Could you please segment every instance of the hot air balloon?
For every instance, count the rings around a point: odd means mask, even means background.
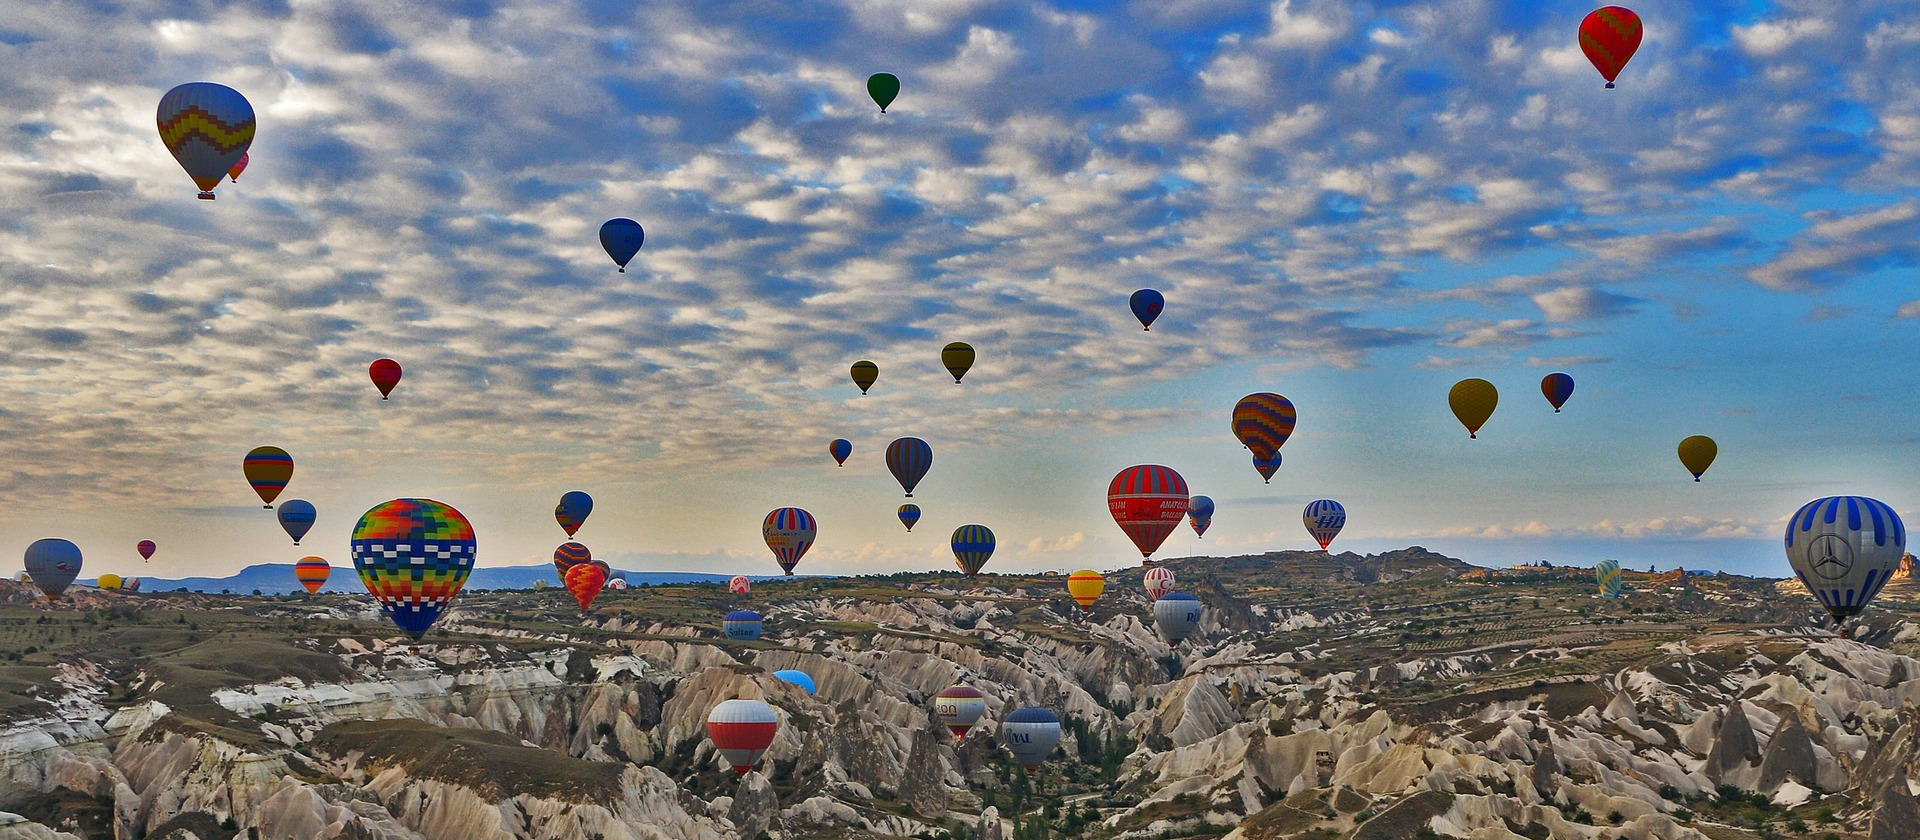
[[[388,358],[379,358],[369,364],[369,377],[381,394],[383,400],[388,399],[390,394],[402,377],[402,367],[395,361]]]
[[[1198,627],[1202,614],[1202,605],[1193,595],[1180,592],[1171,592],[1156,599],[1153,605],[1152,612],[1155,623],[1162,637],[1171,644],[1177,644],[1190,636]]]
[[[305,500],[295,499],[281,504],[277,512],[277,518],[282,528],[293,540],[294,544],[298,545],[300,540],[312,527],[316,521],[317,513],[313,505]]]
[[[816,695],[817,687],[812,677],[803,671],[791,669],[773,671],[773,677],[801,688],[809,695]]]
[[[974,363],[976,356],[974,348],[969,344],[962,342],[954,342],[946,345],[941,352],[942,363],[954,377],[956,385],[960,383],[964,375]]]
[[[1204,495],[1195,495],[1190,498],[1187,512],[1189,523],[1197,535],[1203,537],[1210,524],[1215,507],[1213,500],[1209,497]]]
[[[867,394],[869,388],[877,382],[879,370],[874,362],[862,360],[851,365],[851,377],[853,381],[860,389],[863,395]]]
[[[157,549],[157,544],[151,540],[142,540],[137,543],[136,550],[144,561],[149,560],[153,556]]]
[[[120,590],[123,585],[123,581],[121,577],[116,574],[109,573],[99,576],[96,582],[96,588],[102,590]]]
[[[971,578],[977,574],[994,552],[996,542],[993,532],[984,525],[969,524],[956,528],[951,537],[951,547],[955,556],[958,568]]]
[[[942,690],[936,695],[933,706],[935,718],[948,728],[956,739],[963,739],[985,713],[987,704],[981,692],[969,686],[956,685]]]
[[[751,590],[751,581],[746,575],[736,575],[731,578],[729,582],[729,592],[732,594],[745,596],[750,594]]]
[[[1337,500],[1321,499],[1309,503],[1303,510],[1303,522],[1310,535],[1317,540],[1324,552],[1346,523],[1346,513],[1343,506]]]
[[[296,579],[309,594],[317,594],[331,575],[332,567],[325,559],[315,556],[301,558],[295,565],[294,572]]]
[[[792,575],[793,569],[811,546],[817,535],[817,524],[815,518],[805,510],[792,507],[783,507],[770,512],[763,522],[763,538],[785,574]]]
[[[1800,581],[1830,613],[1837,626],[1863,611],[1898,568],[1906,545],[1903,521],[1887,504],[1862,495],[1819,498],[1802,506],[1790,519],[1785,534],[1785,554]]]
[[[575,600],[582,612],[587,612],[608,580],[608,567],[597,561],[590,561],[574,565],[566,569],[562,577],[562,584]]]
[[[837,465],[843,466],[846,459],[852,454],[852,443],[845,439],[835,439],[830,443],[829,452],[836,461]]]
[[[607,581],[604,588],[608,590],[619,591],[623,591],[629,588],[629,585],[625,579],[621,577],[613,577]]]
[[[930,468],[933,456],[930,446],[923,440],[913,437],[902,437],[889,444],[885,454],[887,467],[905,491],[906,497],[911,498],[913,489],[924,477]]]
[[[755,699],[731,699],[718,704],[711,712],[707,720],[708,733],[717,750],[737,774],[744,776],[757,763],[776,736],[778,728],[778,716],[775,710],[763,701]]]
[[[1110,513],[1116,522],[1140,550],[1144,559],[1150,557],[1184,518],[1189,504],[1187,484],[1179,474],[1170,468],[1157,465],[1138,465],[1121,470],[1110,483],[1107,498]]]
[[[228,174],[230,181],[237,183],[237,179],[246,169],[250,161],[249,154],[243,152],[238,161],[229,169]]]
[[[592,562],[592,556],[589,548],[583,544],[575,541],[569,541],[557,547],[553,553],[553,561],[557,576],[561,582],[565,583],[567,574],[572,568]]]
[[[1616,599],[1620,597],[1623,589],[1623,577],[1621,565],[1617,560],[1605,559],[1598,562],[1595,567],[1596,579],[1601,596],[1608,599]]]
[[[1150,331],[1150,325],[1161,313],[1164,307],[1164,297],[1159,291],[1150,288],[1137,290],[1130,297],[1129,304],[1133,314],[1143,324],[1143,331]]]
[[[1231,429],[1242,444],[1252,451],[1256,460],[1274,458],[1294,430],[1298,413],[1290,400],[1279,394],[1262,392],[1245,396],[1236,405],[1232,414]]]
[[[1057,716],[1048,709],[1037,707],[1025,707],[1016,710],[1007,716],[999,728],[1003,738],[1015,757],[1027,771],[1035,771],[1055,749],[1061,739],[1061,725]]]
[[[134,592],[140,591],[142,580],[141,578],[127,578],[124,582],[123,587],[125,591]]]
[[[421,639],[461,589],[473,568],[477,547],[474,532],[468,520],[453,507],[431,499],[394,499],[371,508],[356,523],[350,543],[353,562],[361,580],[395,624],[415,640]]]
[[[1073,572],[1067,580],[1068,593],[1083,610],[1090,610],[1092,605],[1096,602],[1104,591],[1106,583],[1103,575],[1096,571],[1083,569]]]
[[[619,273],[625,273],[625,268],[642,247],[644,240],[644,232],[639,222],[626,218],[614,218],[603,223],[599,235],[603,247],[619,268]]]
[[[1541,389],[1546,399],[1553,407],[1555,413],[1560,413],[1562,407],[1574,391],[1575,385],[1573,378],[1568,374],[1556,372],[1546,375],[1541,382]]]
[[[726,638],[737,641],[753,641],[761,638],[763,626],[763,618],[758,612],[747,610],[734,610],[724,616],[722,623],[723,632]]]
[[[1144,588],[1150,600],[1157,600],[1175,590],[1175,575],[1171,569],[1164,567],[1156,567],[1146,571],[1143,580]]]
[[[1471,378],[1459,381],[1450,389],[1449,404],[1456,417],[1470,432],[1470,438],[1477,438],[1477,431],[1490,417],[1497,405],[1498,397],[1497,390],[1493,384],[1483,379]]]
[[[589,494],[578,490],[565,493],[554,510],[555,519],[562,527],[568,537],[572,537],[581,528],[593,509],[593,500]]]
[[[1579,44],[1588,59],[1606,80],[1606,89],[1615,89],[1615,79],[1637,50],[1643,35],[1642,24],[1638,16],[1630,10],[1619,6],[1605,6],[1588,14],[1579,27]]]
[[[256,134],[255,113],[246,98],[231,88],[212,82],[192,82],[170,89],[161,100],[156,113],[157,125],[162,142],[200,189],[198,199],[215,199],[213,190],[247,151]]]
[[[1700,477],[1709,467],[1717,456],[1717,445],[1712,438],[1702,435],[1693,435],[1682,440],[1678,446],[1678,456],[1684,467],[1691,472],[1696,482],[1700,482]]]
[[[890,73],[877,73],[870,76],[867,82],[867,88],[872,99],[880,108],[884,114],[887,108],[896,98],[900,89],[900,83],[897,77]]]
[[[897,515],[907,531],[911,532],[913,527],[921,517],[920,508],[915,504],[907,503],[901,505],[897,511]]]
[[[294,471],[293,459],[285,450],[272,446],[261,446],[250,451],[243,459],[243,474],[263,503],[263,508],[271,509],[273,500],[285,489]]]
[[[1282,456],[1276,452],[1271,458],[1264,459],[1254,455],[1253,462],[1254,468],[1262,476],[1266,483],[1270,483],[1271,478],[1282,464]]]

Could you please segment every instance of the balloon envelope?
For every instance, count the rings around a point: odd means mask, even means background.
[[[725,615],[722,622],[722,627],[725,637],[731,640],[742,641],[758,640],[762,636],[763,618],[759,613],[749,610],[736,610]]]
[[[591,495],[577,490],[564,493],[554,512],[555,518],[569,537],[573,537],[593,510],[593,501]]]
[[[1103,575],[1093,570],[1081,569],[1070,574],[1067,584],[1068,592],[1078,605],[1084,610],[1089,610],[1105,590],[1106,583]]]
[[[350,543],[353,562],[363,584],[398,627],[416,640],[423,636],[457,594],[473,568],[477,547],[474,531],[466,518],[453,507],[434,500],[406,498],[388,501],[370,508],[356,523]]]
[[[1279,394],[1262,392],[1245,396],[1236,405],[1232,413],[1231,427],[1237,439],[1253,452],[1256,460],[1274,458],[1294,430],[1298,413],[1290,400]]]
[[[1172,592],[1158,598],[1153,604],[1152,613],[1159,632],[1169,643],[1176,644],[1191,636],[1198,627],[1202,614],[1201,604],[1195,597],[1186,593]]]
[[[123,579],[117,574],[108,573],[99,576],[96,582],[96,588],[103,590],[120,590],[123,585]]]
[[[894,74],[888,73],[877,73],[870,76],[867,82],[867,88],[871,97],[884,114],[886,109],[896,98],[900,89],[900,82]]]
[[[157,549],[157,544],[151,540],[142,540],[137,544],[136,549],[143,560],[149,560],[153,556]]]
[[[592,562],[591,552],[587,546],[575,541],[569,541],[557,547],[553,554],[553,560],[558,578],[564,585],[568,572],[574,567]]]
[[[1578,39],[1582,51],[1606,81],[1606,88],[1613,89],[1618,75],[1637,50],[1643,35],[1642,22],[1634,12],[1621,6],[1606,6],[1589,13],[1580,25]]]
[[[976,358],[974,347],[964,342],[954,342],[946,345],[943,349],[941,355],[943,364],[954,378],[956,384],[960,383],[964,374],[970,369]]]
[[[1789,562],[1800,580],[1838,622],[1860,613],[1887,582],[1898,567],[1906,545],[1904,526],[1899,516],[1884,502],[1864,496],[1836,496],[1817,499],[1802,506],[1790,519],[1785,533],[1785,549]]]
[[[227,86],[209,82],[191,82],[174,87],[162,97],[155,114],[161,141],[200,189],[199,198],[214,199],[213,190],[233,169],[253,141],[256,128],[254,111],[244,96]]]
[[[249,153],[243,153],[237,162],[230,168],[228,173],[230,182],[237,182],[238,177],[244,172],[250,161]]]
[[[1569,374],[1555,372],[1547,375],[1541,380],[1541,389],[1545,397],[1554,409],[1555,413],[1559,413],[1562,407],[1574,391],[1575,385],[1573,378]]]
[[[786,506],[770,512],[763,522],[763,538],[785,574],[791,575],[794,568],[817,538],[817,524],[815,518],[805,510]]]
[[[370,379],[382,395],[382,399],[387,399],[394,388],[402,378],[402,367],[395,361],[388,358],[380,358],[369,364],[369,375]]]
[[[1303,522],[1310,535],[1317,540],[1324,552],[1343,527],[1346,520],[1346,513],[1343,506],[1335,500],[1323,499],[1308,503],[1303,511]]]
[[[877,381],[879,371],[877,365],[870,361],[861,360],[853,364],[850,370],[852,380],[860,389],[863,395],[867,393],[869,388]]]
[[[729,582],[729,591],[731,594],[742,595],[750,594],[751,588],[751,579],[744,575],[736,575],[731,578]]]
[[[317,511],[311,503],[304,500],[296,499],[281,504],[276,515],[280,525],[296,544],[310,531],[317,518]]]
[[[803,671],[791,669],[784,669],[773,672],[773,676],[783,681],[800,687],[809,695],[815,695],[817,690],[816,684],[812,677]]]
[[[301,558],[295,565],[294,572],[296,579],[309,594],[316,594],[330,577],[332,567],[325,559],[315,556]]]
[[[1449,404],[1456,417],[1470,433],[1470,438],[1477,438],[1477,432],[1491,416],[1497,406],[1498,396],[1497,390],[1493,384],[1483,379],[1471,378],[1459,381],[1450,389]]]
[[[1054,750],[1061,738],[1061,725],[1057,716],[1048,709],[1037,707],[1026,707],[1013,711],[1002,723],[1000,728],[1003,738],[1018,761],[1029,771],[1036,770]]]
[[[1150,325],[1161,313],[1164,307],[1164,296],[1155,289],[1142,289],[1135,292],[1130,296],[1129,305],[1134,316],[1142,323],[1143,331],[1150,331]]]
[[[1257,472],[1262,476],[1266,483],[1270,483],[1271,478],[1282,464],[1282,456],[1276,452],[1271,458],[1262,458],[1256,455],[1253,459],[1253,464]]]
[[[1701,475],[1708,469],[1717,456],[1717,444],[1709,437],[1702,435],[1695,435],[1683,439],[1678,446],[1677,450],[1679,458],[1685,468],[1691,472],[1696,482],[1700,480]]]
[[[886,465],[905,492],[906,497],[911,498],[913,490],[929,471],[933,457],[930,445],[923,440],[913,437],[902,437],[889,444],[885,454]]]
[[[1189,506],[1188,487],[1183,478],[1171,468],[1157,465],[1138,465],[1121,470],[1110,483],[1107,498],[1110,515],[1139,549],[1144,559],[1150,557],[1184,518]]]
[[[920,508],[915,504],[907,503],[901,505],[897,510],[897,515],[907,531],[911,532],[913,527],[921,517]]]
[[[732,699],[720,703],[711,711],[707,721],[707,732],[717,750],[737,774],[745,775],[762,756],[776,736],[778,728],[778,715],[772,707],[760,700]]]
[[[1175,583],[1175,575],[1173,571],[1163,566],[1147,570],[1143,578],[1144,588],[1150,600],[1156,600],[1174,591]]]
[[[958,568],[969,577],[975,576],[993,554],[996,543],[994,533],[984,525],[968,524],[957,528],[952,534],[950,543]]]
[[[270,508],[273,501],[286,487],[294,471],[293,459],[285,450],[272,446],[261,446],[250,451],[243,459],[243,473],[252,488],[263,502],[263,507]]]
[[[1605,559],[1598,562],[1595,569],[1597,583],[1601,596],[1608,599],[1618,599],[1623,591],[1623,575],[1621,565],[1617,560]]]
[[[852,454],[852,443],[845,439],[835,439],[830,443],[829,450],[831,456],[835,459],[837,464],[843,466],[846,459]]]
[[[939,691],[933,702],[934,717],[947,727],[956,739],[964,738],[986,712],[986,702],[981,692],[969,686],[957,685]]]
[[[1204,495],[1195,495],[1190,498],[1187,512],[1190,525],[1198,536],[1203,536],[1209,526],[1215,507],[1213,500],[1209,497]]]
[[[602,246],[619,268],[619,273],[625,273],[625,268],[642,247],[644,240],[644,232],[639,222],[626,218],[614,218],[603,223],[599,235]]]
[[[590,561],[575,565],[567,569],[563,576],[563,584],[583,612],[587,611],[604,587],[608,578],[608,568],[600,563]]]

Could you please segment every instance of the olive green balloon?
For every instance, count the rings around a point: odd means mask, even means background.
[[[1717,456],[1717,444],[1712,438],[1702,435],[1693,435],[1682,440],[1677,449],[1679,458],[1685,468],[1692,473],[1696,482],[1700,481],[1700,476],[1706,471]]]
[[[1455,384],[1449,392],[1449,404],[1456,417],[1469,432],[1471,438],[1477,438],[1477,432],[1491,416],[1497,405],[1498,397],[1497,388],[1484,379],[1468,378]]]
[[[879,373],[879,369],[875,363],[867,360],[860,360],[851,366],[851,376],[853,381],[860,389],[863,395],[867,393],[869,388],[873,386],[877,380]]]
[[[888,73],[877,73],[868,78],[867,87],[872,98],[885,114],[886,109],[896,98],[900,89],[899,79],[895,75]]]

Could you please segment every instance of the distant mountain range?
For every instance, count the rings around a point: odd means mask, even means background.
[[[257,590],[264,594],[305,592],[294,576],[294,564],[256,564],[227,577],[191,577],[176,579],[141,576],[140,590],[144,592],[170,591],[183,588],[193,592],[250,594]],[[558,586],[558,580],[552,565],[475,568],[464,587],[469,590],[508,589],[531,589],[539,581]],[[624,578],[631,585],[651,585],[697,583],[726,583],[732,575],[684,572],[639,572],[615,570],[613,576]],[[336,566],[321,592],[356,593],[365,591],[351,567]],[[82,585],[92,585],[94,580],[81,580]],[[764,577],[749,576],[758,581]]]

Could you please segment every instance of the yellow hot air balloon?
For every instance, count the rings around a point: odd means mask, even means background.
[[[1693,435],[1682,440],[1678,446],[1678,456],[1684,467],[1692,473],[1696,482],[1700,482],[1700,477],[1709,467],[1717,455],[1717,446],[1714,440],[1704,435]]]
[[[940,354],[944,366],[954,377],[956,384],[960,383],[962,378],[974,363],[976,355],[973,346],[963,342],[954,342],[945,346]]]
[[[853,364],[850,371],[853,382],[859,387],[864,396],[878,379],[879,369],[874,362],[866,360],[860,360]]]
[[[1067,582],[1068,592],[1083,610],[1088,610],[1098,599],[1104,591],[1106,585],[1103,575],[1096,571],[1083,569],[1072,573]]]
[[[122,589],[124,583],[122,578],[116,574],[108,573],[100,576],[97,580],[96,587],[102,590],[118,590]]]
[[[1477,432],[1491,416],[1498,402],[1498,392],[1493,384],[1483,379],[1469,378],[1455,384],[1449,394],[1449,404],[1456,417],[1470,433],[1470,438],[1477,438]]]

